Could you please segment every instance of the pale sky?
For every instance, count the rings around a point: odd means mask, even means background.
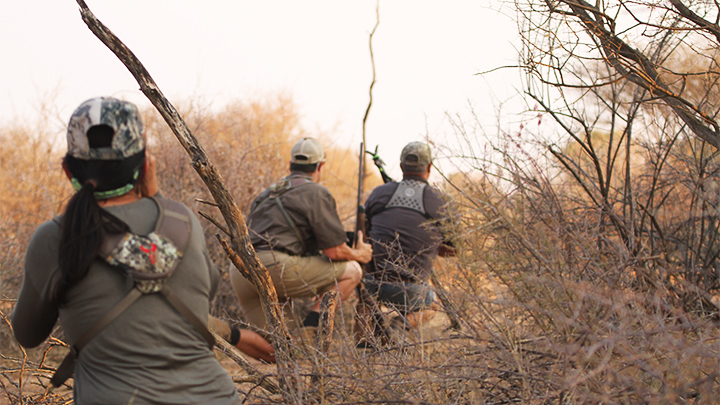
[[[369,34],[376,22],[376,0],[268,0],[262,1],[198,0],[87,0],[88,7],[136,54],[172,103],[200,97],[219,109],[229,100],[246,100],[284,91],[293,96],[308,130],[337,128],[337,143],[356,149],[359,144],[372,74],[368,46]],[[470,105],[492,118],[495,103],[514,95],[518,73],[507,70],[480,77],[476,73],[516,63],[516,24],[487,0],[380,0],[380,24],[373,41],[377,78],[367,130],[368,148],[378,145],[392,175],[399,176],[397,162],[402,147],[409,142],[452,133],[445,114],[466,114]],[[40,102],[50,97],[58,109],[58,134],[74,108],[89,97],[108,95],[126,99],[143,106],[150,105],[125,67],[85,26],[74,0],[28,0],[4,2],[0,16],[0,124],[34,118]]]

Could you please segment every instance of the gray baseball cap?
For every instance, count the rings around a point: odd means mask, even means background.
[[[411,142],[404,147],[401,153],[401,166],[403,171],[418,172],[424,172],[427,168],[428,165],[432,163],[432,156],[430,147],[426,143],[420,142]]]
[[[67,131],[68,154],[76,158],[86,160],[121,160],[137,154],[145,149],[145,139],[143,135],[143,125],[137,108],[133,103],[112,98],[101,97],[86,100],[75,110],[70,119]],[[90,148],[87,136],[88,129],[99,125],[110,126],[114,131],[111,147]]]
[[[314,164],[323,161],[325,156],[324,153],[323,148],[319,141],[313,138],[305,137],[296,142],[291,151],[291,163],[304,164]]]

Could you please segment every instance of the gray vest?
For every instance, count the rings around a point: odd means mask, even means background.
[[[389,201],[385,206],[385,209],[398,207],[410,209],[418,212],[429,219],[430,217],[425,208],[423,196],[424,196],[424,190],[427,185],[427,183],[411,179],[407,179],[398,183],[398,186]]]

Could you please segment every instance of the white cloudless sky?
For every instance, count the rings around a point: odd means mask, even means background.
[[[335,130],[336,143],[355,149],[359,144],[372,74],[368,43],[376,18],[376,0],[267,0],[263,1],[229,0],[86,0],[90,10],[135,53],[172,103],[200,97],[219,109],[230,100],[248,100],[284,91],[295,99],[307,130]],[[512,96],[517,74],[507,70],[479,77],[477,73],[516,63],[516,24],[488,0],[380,0],[380,24],[373,39],[376,73],[373,103],[366,130],[368,147],[378,146],[393,175],[399,176],[397,162],[402,146],[411,141],[448,135],[452,130],[445,115],[467,112],[469,104],[492,117],[493,102]],[[33,119],[41,101],[51,98],[57,109],[59,134],[73,109],[88,98],[107,94],[149,106],[129,71],[83,24],[75,0],[27,0],[4,2],[0,16],[0,123],[7,124],[19,119]]]

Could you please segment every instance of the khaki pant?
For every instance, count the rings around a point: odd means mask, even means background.
[[[335,287],[337,281],[345,272],[348,262],[334,262],[323,256],[312,256],[308,257],[292,256],[278,251],[258,251],[257,255],[269,272],[281,303],[291,298],[318,297]],[[230,277],[233,289],[241,305],[245,319],[251,324],[263,330],[267,330],[267,321],[261,306],[261,301],[255,286],[241,275],[237,269],[233,268],[230,271]]]

